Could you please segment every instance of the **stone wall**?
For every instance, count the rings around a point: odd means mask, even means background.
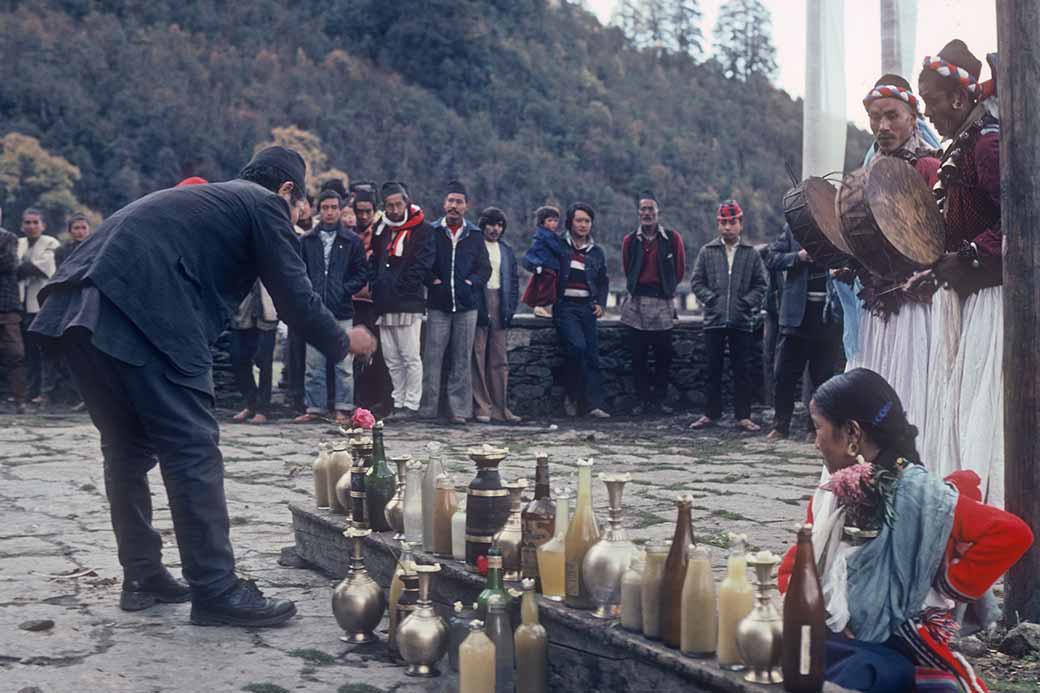
[[[509,399],[511,409],[520,416],[562,414],[563,393],[562,378],[564,363],[563,352],[557,332],[550,320],[521,315],[515,319],[508,339],[508,355],[510,367]],[[678,409],[700,409],[704,405],[707,379],[705,346],[701,318],[682,316],[673,332],[674,357],[671,372],[667,404]],[[610,413],[621,414],[629,410],[637,403],[632,376],[632,362],[626,339],[626,329],[616,318],[608,317],[599,321],[599,349],[604,378],[605,406]],[[762,402],[762,358],[752,358],[752,402]],[[728,413],[732,395],[732,381],[727,361],[723,379],[723,391]],[[756,353],[760,353],[762,332],[760,327],[755,333]]]

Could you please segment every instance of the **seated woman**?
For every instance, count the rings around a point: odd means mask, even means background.
[[[980,601],[1000,576],[1020,558],[1034,540],[1030,529],[1020,518],[980,502],[979,477],[970,471],[955,472],[944,480],[929,473],[921,463],[915,445],[917,429],[907,421],[903,406],[892,387],[877,373],[861,368],[833,377],[817,390],[809,409],[817,430],[816,445],[823,457],[829,478],[815,494],[809,508],[815,553],[827,610],[827,679],[851,690],[890,693],[915,690],[984,693],[987,689],[966,660],[947,646],[959,627],[953,613],[959,604]],[[793,548],[780,567],[780,590],[786,592],[794,557]]]

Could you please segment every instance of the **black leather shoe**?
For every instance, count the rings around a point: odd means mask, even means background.
[[[253,580],[238,579],[237,583],[231,590],[216,598],[204,601],[193,601],[190,620],[193,625],[207,626],[224,625],[250,627],[262,627],[279,625],[293,617],[297,612],[295,604],[289,600],[265,597]]]
[[[130,579],[124,579],[120,600],[120,608],[125,611],[137,611],[145,609],[160,603],[183,603],[189,601],[191,594],[188,586],[175,578],[164,567],[161,572],[144,580]]]

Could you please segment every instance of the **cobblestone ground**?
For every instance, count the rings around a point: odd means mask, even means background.
[[[307,502],[313,491],[310,469],[320,439],[337,435],[335,427],[276,424],[260,427],[225,423],[222,434],[229,511],[240,574],[256,579],[267,592],[296,600],[301,614],[286,627],[262,630],[193,627],[188,624],[189,605],[165,605],[131,615],[117,608],[121,576],[104,496],[98,437],[85,414],[1,418],[0,431],[0,689],[7,691],[329,691],[354,692],[435,690],[435,686],[403,676],[403,668],[340,643],[329,605],[332,580],[313,571],[279,566],[280,550],[293,542],[287,502]],[[721,572],[727,531],[746,532],[753,547],[785,550],[821,469],[812,446],[798,442],[767,443],[763,435],[738,435],[726,427],[692,435],[684,430],[685,418],[600,423],[564,422],[557,428],[546,425],[444,427],[414,424],[387,427],[387,452],[425,458],[429,441],[442,444],[446,468],[462,484],[472,477],[473,467],[464,456],[465,448],[486,442],[509,447],[512,455],[501,466],[505,479],[533,475],[533,454],[542,449],[550,454],[553,486],[575,486],[575,460],[592,456],[596,470],[632,473],[625,495],[625,525],[635,541],[671,537],[675,496],[687,492],[695,497],[694,525],[700,540],[721,547],[713,553],[717,571]],[[152,473],[156,524],[165,538],[167,564],[178,567],[175,537],[157,469]],[[592,499],[602,524],[606,517],[606,490],[595,480]],[[34,620],[53,620],[53,626],[40,631],[24,629]]]

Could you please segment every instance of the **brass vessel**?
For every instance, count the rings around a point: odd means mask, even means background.
[[[773,570],[780,558],[768,551],[748,555],[747,564],[755,570],[757,575],[756,596],[757,603],[749,614],[741,622],[737,631],[736,644],[742,658],[751,671],[744,677],[746,681],[759,684],[775,684],[783,682],[781,667],[782,653],[782,617],[775,605],[772,592],[776,585],[772,577]]]
[[[351,527],[344,532],[345,536],[353,541],[353,553],[347,575],[335,589],[332,598],[332,609],[338,624],[347,634],[340,639],[355,645],[377,641],[373,631],[380,622],[386,607],[386,600],[382,589],[368,574],[363,560],[362,539],[370,534],[370,530]]]
[[[412,460],[409,455],[389,456],[388,461],[396,465],[397,473],[396,492],[387,504],[384,511],[385,518],[394,532],[393,538],[401,542],[404,538],[404,496],[407,464]]]
[[[373,449],[373,439],[363,437],[351,445],[354,461],[349,475],[349,484],[350,506],[348,514],[351,518],[355,527],[364,528],[369,528],[366,504],[366,476],[371,464]]]
[[[443,657],[447,649],[448,639],[448,629],[443,619],[437,616],[429,596],[431,576],[441,570],[440,564],[415,566],[419,580],[419,595],[415,610],[401,622],[397,636],[397,642],[400,654],[408,666],[405,671],[406,676],[431,677],[440,675],[436,665]]]
[[[521,562],[523,492],[527,486],[527,479],[519,479],[511,482],[504,484],[510,495],[510,512],[505,524],[493,537],[493,545],[501,551],[502,557],[503,579],[509,581],[515,581],[520,579]]]
[[[583,561],[582,572],[585,585],[595,606],[592,615],[597,618],[613,619],[620,617],[621,589],[621,579],[637,552],[635,545],[629,540],[622,526],[622,499],[624,486],[631,478],[630,474],[605,474],[598,475],[607,486],[609,499],[609,526],[598,542],[588,549]]]
[[[337,489],[341,477],[345,476],[349,479],[349,470],[352,465],[352,461],[347,442],[343,441],[332,442],[329,454],[329,462],[326,468],[327,477],[326,482],[330,505],[330,512],[337,514],[347,514],[348,506],[343,505],[342,499]],[[346,499],[349,506],[349,487]]]

